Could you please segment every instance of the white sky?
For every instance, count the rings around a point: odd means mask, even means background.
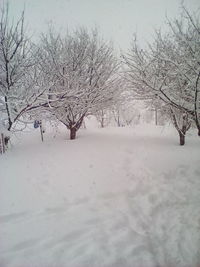
[[[10,6],[10,16],[15,18],[19,15],[25,4],[25,15],[29,30],[36,36],[41,32],[46,30],[47,26],[50,21],[54,24],[57,29],[64,31],[67,27],[70,29],[75,28],[77,25],[90,27],[97,26],[104,37],[113,40],[116,47],[124,49],[128,48],[133,34],[136,31],[141,41],[147,41],[152,37],[154,27],[163,27],[166,14],[171,18],[173,18],[179,14],[181,2],[180,0],[9,0]],[[185,0],[184,2],[191,12],[197,10],[200,6],[200,0]],[[4,0],[0,0],[1,4]]]

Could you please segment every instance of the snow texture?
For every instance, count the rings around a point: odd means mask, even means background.
[[[66,133],[64,128],[54,139],[49,131],[45,132],[45,142],[41,143],[38,129],[31,131],[18,137],[10,150],[0,158],[0,267],[85,267],[92,266],[99,267],[103,266],[110,267],[153,267],[157,266],[166,267],[174,266],[187,267],[200,266],[200,144],[197,136],[189,132],[186,147],[180,147],[172,129],[145,125],[132,128],[115,128],[80,130],[77,140],[71,141],[66,139]]]

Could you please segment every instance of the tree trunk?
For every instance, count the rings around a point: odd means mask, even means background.
[[[120,122],[120,118],[118,113],[117,118],[117,122],[119,128],[121,126]]]
[[[8,120],[8,131],[10,131],[12,126],[12,124],[10,112],[8,104],[8,100],[6,96],[5,97],[6,111],[7,112]]]
[[[157,127],[158,123],[158,112],[156,107],[155,109],[155,124]]]
[[[76,127],[75,129],[74,127],[70,129],[70,140],[74,140],[76,137]]]
[[[1,154],[5,153],[5,138],[3,134],[1,134],[0,137],[0,152]]]
[[[102,117],[101,122],[101,128],[104,128],[104,119]]]
[[[200,136],[200,126],[198,129],[198,136]]]
[[[185,145],[185,135],[181,132],[179,132],[180,142],[181,147],[182,146]]]
[[[198,131],[198,136],[200,136],[200,125],[199,120],[197,116],[198,115],[196,115],[194,120]]]

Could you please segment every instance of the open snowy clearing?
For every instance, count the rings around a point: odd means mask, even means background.
[[[16,139],[16,144],[4,155],[0,159],[0,267],[102,267],[153,267],[157,266],[166,267],[174,266],[187,267],[200,266],[200,142],[197,136],[189,133],[184,147],[178,146],[178,137],[173,129],[145,125],[132,128],[111,128],[79,131],[77,140],[71,141],[66,139],[66,133],[64,128],[54,139],[52,133],[45,133],[45,142],[41,143],[38,130],[24,134]]]

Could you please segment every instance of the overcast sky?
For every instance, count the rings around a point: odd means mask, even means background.
[[[64,31],[67,27],[70,29],[74,28],[78,25],[81,26],[83,25],[89,27],[98,26],[103,36],[108,39],[112,39],[118,48],[126,49],[129,45],[133,33],[137,32],[141,41],[150,40],[153,33],[153,29],[163,27],[166,14],[171,18],[177,16],[180,12],[181,0],[9,0],[10,6],[10,16],[16,18],[25,5],[25,11],[26,23],[30,32],[37,36],[41,31],[45,31],[49,22],[52,22],[58,30]],[[200,0],[185,0],[184,2],[191,12],[197,10],[200,6]],[[0,0],[1,4],[4,0]]]

